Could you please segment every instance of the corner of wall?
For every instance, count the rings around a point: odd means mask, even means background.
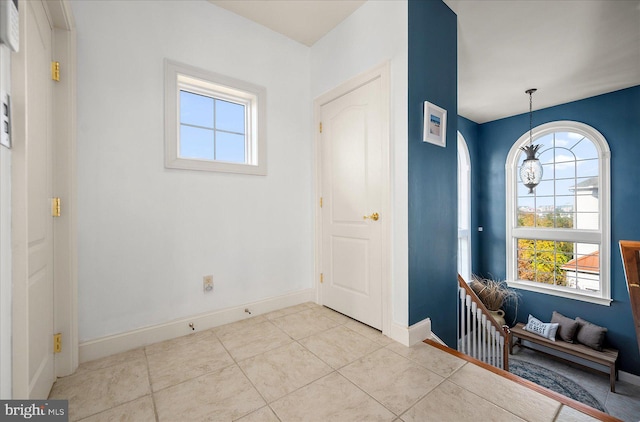
[[[11,264],[12,260],[11,247],[11,150],[0,146],[0,399],[12,399],[12,278]],[[0,44],[0,90],[11,94],[10,74],[11,70],[11,53],[7,46]]]
[[[457,240],[457,17],[442,1],[425,2],[411,1],[408,6],[409,53],[408,62],[408,117],[409,243],[409,324],[431,317],[433,327],[448,344],[456,344]],[[446,148],[422,142],[424,100],[447,110],[446,139]]]
[[[434,336],[431,330],[431,318],[427,318],[408,327],[396,323],[392,323],[388,336],[394,340],[408,347],[410,347],[426,339],[431,338]]]

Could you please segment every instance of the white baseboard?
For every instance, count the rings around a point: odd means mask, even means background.
[[[629,373],[622,371],[618,371],[618,379],[625,382],[638,386],[640,386],[640,376]]]
[[[419,322],[408,327],[402,326],[395,323],[391,323],[389,333],[385,333],[392,339],[408,347],[409,347],[426,339],[431,337],[431,322],[429,318],[427,318]]]
[[[190,322],[194,324],[195,331],[200,331],[245,319],[287,307],[315,300],[316,289],[307,289],[297,292],[291,293],[281,296],[220,310],[214,312],[196,315],[166,323],[87,341],[79,345],[79,359],[80,363],[86,362],[159,342],[190,334],[194,331],[189,326]],[[251,316],[245,312],[247,308],[251,311]]]
[[[438,337],[435,333],[431,332],[431,339],[444,346],[446,346],[448,347],[445,342]]]

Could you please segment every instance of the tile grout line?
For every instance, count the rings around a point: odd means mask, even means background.
[[[447,380],[454,385],[458,387],[481,400],[486,402],[506,412],[520,420],[526,421],[524,418],[514,413],[510,410],[501,405],[498,404],[484,397],[483,397],[472,391],[451,380],[448,380],[448,376],[445,380]],[[559,413],[563,405],[564,404],[557,402],[560,404],[559,408],[551,422],[555,421],[555,419]],[[460,369],[468,364],[472,364],[468,362],[459,369]],[[452,375],[459,370],[455,370],[451,375]]]
[[[318,335],[345,325],[350,321],[340,322],[323,315],[320,316],[338,324],[334,326],[298,339],[294,338],[283,329],[271,321],[286,317],[310,310],[316,310],[313,308],[308,308],[307,310],[303,310],[272,319],[265,318],[292,339],[292,343],[296,343],[331,369],[329,373],[323,375],[303,385],[288,393],[269,402],[262,394],[237,362],[239,368],[254,388],[266,402],[268,407],[272,410],[275,415],[280,419],[276,412],[271,406],[271,404],[288,396],[314,383],[323,378],[335,373],[348,381],[358,389],[378,403],[397,417],[395,413],[352,382],[337,370],[342,368],[368,355],[386,347],[374,341],[367,338],[346,326],[347,329],[379,346],[376,350],[370,352],[344,365],[337,369],[333,368],[330,364],[317,355],[303,344],[299,342],[314,335]],[[271,349],[261,353],[256,356],[269,352],[276,349]]]
[[[404,356],[401,354],[391,349],[389,346],[393,345],[393,343],[383,347],[387,349],[387,350],[407,359],[412,362],[424,369],[425,369],[433,374],[442,378],[447,379],[461,368],[461,367],[466,365],[466,362],[458,368],[455,369],[451,371],[451,373],[445,376],[432,370],[431,368],[426,366],[417,360],[410,357]],[[407,347],[410,348],[412,347]]]
[[[233,357],[227,350],[217,336],[215,336],[217,340],[225,350],[225,351],[233,361],[233,362],[223,366],[198,375],[167,386],[160,389],[156,391],[153,391],[153,383],[151,382],[150,369],[149,371],[149,375],[151,394],[155,396],[155,394],[176,386],[198,379],[216,372],[219,372],[232,366],[235,364],[237,365]],[[164,352],[158,352],[153,354],[162,353],[166,353]],[[212,329],[200,331],[205,332]],[[148,366],[148,359],[147,364]],[[154,404],[155,406],[155,399]]]
[[[338,371],[336,371],[338,375],[345,379],[348,382],[358,389],[358,390],[362,392],[384,408],[393,414],[395,418],[394,419],[400,418],[400,414],[396,414],[393,410],[390,409],[373,396],[350,379]],[[401,414],[403,413],[405,412],[401,412]]]
[[[216,335],[218,334],[214,332],[215,337],[220,343],[226,352],[227,352],[234,362],[234,363],[245,377],[254,389],[259,395],[265,403],[264,407],[268,407],[280,422],[282,421],[281,419],[260,391],[246,373],[234,356],[230,352],[224,344],[224,342]],[[245,417],[261,409],[262,407],[251,412],[236,419],[237,420]],[[270,322],[273,326],[277,328],[281,331],[286,335],[281,329],[274,324],[269,319],[265,318],[265,321]],[[245,358],[250,359],[251,357]],[[262,353],[269,352],[266,351]]]
[[[400,418],[417,405],[429,395],[433,392],[444,383],[448,380],[447,379],[446,377],[439,376],[442,378],[438,384],[428,391],[411,405],[406,409],[396,416]]]
[[[77,376],[85,376],[91,373],[111,368],[120,365],[126,364],[135,360],[142,359],[142,357],[133,357],[135,358],[130,358],[123,361],[102,367],[89,370],[79,374],[73,374],[69,376],[60,378],[64,379],[71,379]],[[147,396],[147,394],[122,402],[99,411],[91,414],[87,415],[80,419],[75,419],[70,422],[81,422],[89,418],[103,413],[108,411],[135,401],[142,398]],[[146,355],[144,356],[145,362],[145,366],[147,370],[147,378],[149,381],[149,376],[148,365],[146,361]],[[152,394],[150,385],[149,384],[150,395]],[[58,379],[53,383],[58,382]],[[49,396],[52,394],[50,392]]]
[[[553,417],[552,422],[556,422],[562,411],[565,405],[561,403],[560,407],[557,410],[554,416]]]
[[[315,353],[306,346],[299,341],[303,340],[315,335],[322,334],[320,333],[313,334],[310,336],[308,336],[295,341],[319,359],[330,367],[335,371],[338,371],[346,366],[347,366],[366,356],[386,347],[387,346],[381,346],[380,344],[368,339],[367,338],[343,325],[340,325],[327,330],[322,333],[327,332],[338,328],[343,327],[351,331],[357,335],[365,339],[378,346],[378,348],[361,356],[355,359],[344,364],[337,368],[334,368],[331,364]]]
[[[299,344],[331,368],[333,369],[333,371],[317,379],[312,381],[305,385],[277,399],[277,401],[321,379],[329,376],[334,373],[341,377],[358,389],[360,391],[387,410],[397,418],[417,403],[417,402],[404,411],[399,414],[397,414],[347,377],[341,373],[339,370],[360,360],[367,356],[377,352],[382,349],[387,347],[389,345],[383,345],[372,339],[370,339],[347,326],[348,323],[355,320],[348,321],[341,323],[328,317],[324,317],[339,324],[335,326],[299,339],[293,339]],[[303,340],[314,335],[317,335],[337,328],[339,327],[344,327],[358,335],[375,344],[379,347],[340,367],[341,368],[334,369],[329,363],[325,361],[299,342],[299,340]]]
[[[387,409],[397,417],[395,418],[399,418],[408,411],[415,406],[428,395],[446,381],[448,377],[445,377],[426,368],[422,365],[418,363],[407,357],[401,355],[388,348],[389,345],[383,346],[374,351],[362,356],[349,364],[343,366],[341,369],[365,357],[378,352],[382,349],[385,349],[390,352],[422,368],[427,370],[441,379],[435,386],[426,392],[422,395],[409,406],[401,412],[397,414],[386,406],[384,404],[368,393],[363,388],[358,386],[355,382],[351,381],[346,375],[344,375],[338,371],[343,377],[351,382],[355,386]]]
[[[327,362],[303,345],[300,341],[313,335],[317,335],[344,325],[344,324],[324,316],[327,319],[338,324],[338,325],[316,333],[311,334],[308,336],[297,339],[293,337],[283,329],[273,322],[275,320],[293,315],[310,310],[316,310],[312,307],[307,307],[307,309],[294,312],[271,319],[265,317],[265,319],[278,329],[284,334],[288,336],[292,341],[291,343],[296,343],[331,369],[329,373],[323,375],[305,384],[286,394],[271,401],[267,400],[240,365],[238,361],[235,362],[253,387],[263,399],[268,407],[281,422],[280,417],[271,405],[275,402],[304,388],[314,383],[319,380],[332,374],[337,372],[341,377],[342,375]],[[254,356],[242,360],[245,360],[258,356],[288,345],[285,345],[277,348],[268,350]],[[254,412],[258,410],[257,408]]]
[[[275,350],[280,348],[289,346],[291,344],[296,343],[306,351],[310,353],[324,364],[332,370],[328,373],[320,376],[288,393],[269,401],[265,398],[255,384],[251,380],[248,375],[238,363],[240,369],[248,380],[265,401],[265,403],[269,406],[273,403],[299,390],[336,371],[333,367],[309,350],[303,345],[294,339],[291,343],[279,347],[274,349],[268,350],[258,355],[252,356],[244,360],[250,359]]]
[[[154,414],[156,422],[159,422],[159,417],[156,404],[156,400],[154,392],[152,386],[151,375],[150,371],[148,358],[146,350],[146,346],[143,350],[144,355],[147,369],[148,380],[149,384],[149,389],[151,397],[153,409]]]
[[[524,418],[516,414],[511,410],[496,402],[486,397],[481,396],[473,391],[470,390],[464,386],[452,380],[448,380],[453,384],[462,389],[486,402],[487,402],[524,421]],[[547,397],[536,391],[530,390],[531,392],[541,396],[552,400],[559,405],[558,409],[554,415],[555,415],[551,421],[555,421],[555,419],[559,413],[564,404],[552,398]],[[456,373],[460,371],[468,365],[474,365],[474,362],[467,362],[452,373],[447,379],[452,376]],[[497,373],[496,375],[500,377]]]

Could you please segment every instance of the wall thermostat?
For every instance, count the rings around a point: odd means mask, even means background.
[[[8,46],[12,51],[17,52],[19,48],[19,23],[18,0],[0,0],[0,42]]]

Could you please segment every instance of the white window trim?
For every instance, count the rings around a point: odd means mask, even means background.
[[[470,155],[466,141],[460,132],[457,133],[458,174],[458,249],[460,252],[460,239],[466,239],[468,252],[465,257],[458,256],[458,260],[465,259],[463,266],[469,269],[467,274],[459,274],[469,283],[472,272],[472,254],[471,231],[471,166]],[[461,198],[468,207],[464,211],[460,206]],[[460,225],[462,218],[464,221]]]
[[[609,306],[612,301],[611,297],[610,278],[611,269],[610,264],[611,243],[610,228],[610,160],[611,154],[607,141],[599,131],[583,123],[571,121],[558,121],[541,125],[532,129],[532,136],[534,140],[554,132],[571,132],[578,133],[592,140],[598,152],[599,160],[599,181],[600,185],[599,194],[599,231],[586,230],[570,230],[570,236],[565,240],[590,242],[599,244],[600,257],[600,277],[601,291],[594,293],[517,279],[517,254],[515,246],[515,238],[550,239],[544,235],[549,233],[544,229],[516,228],[517,215],[516,211],[517,197],[517,171],[520,148],[529,142],[529,132],[524,133],[513,145],[507,157],[505,167],[506,201],[506,266],[507,282],[510,287],[593,303]],[[558,237],[558,230],[553,230],[554,235],[553,239]]]
[[[250,83],[169,60],[165,58],[165,167],[179,169],[221,172],[236,173],[254,175],[267,175],[266,146],[266,89]],[[189,91],[221,99],[229,98],[236,103],[240,98],[247,107],[248,115],[246,124],[247,144],[245,151],[245,163],[232,163],[219,161],[188,158],[179,157],[179,100],[181,88],[185,88]],[[210,83],[218,86],[214,94],[206,88]]]

